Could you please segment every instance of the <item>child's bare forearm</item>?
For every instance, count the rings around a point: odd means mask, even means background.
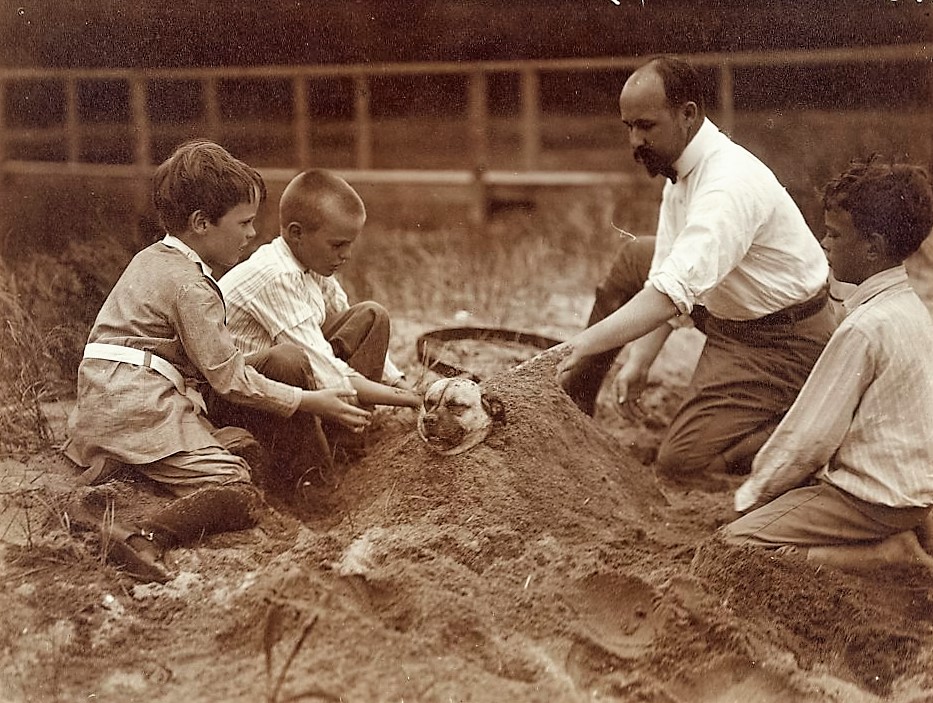
[[[422,400],[422,394],[416,391],[404,388],[390,386],[372,381],[363,377],[354,377],[351,381],[358,394],[359,402],[364,405],[381,405],[417,408],[421,406]]]

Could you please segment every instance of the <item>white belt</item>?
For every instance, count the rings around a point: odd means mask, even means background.
[[[188,398],[203,412],[205,411],[204,402],[200,393],[194,388],[187,387],[183,376],[171,363],[162,358],[147,351],[119,345],[102,343],[87,343],[84,349],[83,358],[88,359],[98,359],[131,364],[151,368],[172,382],[178,392]]]
[[[183,377],[172,364],[151,352],[120,345],[100,343],[88,343],[84,348],[83,358],[99,359],[125,363],[152,368],[172,382],[180,393],[185,394],[186,385]]]

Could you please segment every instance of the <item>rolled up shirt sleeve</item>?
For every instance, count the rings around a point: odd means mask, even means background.
[[[664,186],[658,220],[656,250],[648,278],[650,284],[668,297],[683,316],[692,312],[695,305],[703,305],[715,317],[732,320],[755,319],[814,297],[826,283],[828,267],[824,253],[792,198],[771,171],[751,153],[732,142],[707,119],[675,164],[679,179]]]
[[[747,254],[764,219],[764,213],[754,197],[742,202],[735,189],[727,190],[726,184],[699,185],[692,197],[690,208],[685,222],[675,236],[668,235],[663,239],[672,243],[663,257],[654,260],[648,280],[655,288],[669,297],[681,314],[689,314],[702,296],[713,289],[735,270]],[[663,212],[659,227],[669,228],[677,225],[669,222],[671,215]]]

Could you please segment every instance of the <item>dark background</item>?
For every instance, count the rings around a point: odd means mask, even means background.
[[[809,0],[620,0],[617,6],[610,0],[502,0],[418,0],[403,2],[352,0],[232,0],[211,3],[194,0],[3,0],[3,64],[13,66],[137,67],[338,63],[576,57],[612,55],[640,55],[661,52],[696,52],[877,45],[920,42],[931,36],[931,0]]]
[[[786,0],[618,0],[540,0],[533,2],[474,0],[419,0],[399,2],[352,0],[229,0],[225,2],[131,0],[3,0],[2,36],[10,38],[0,48],[0,64],[12,67],[165,67],[447,61],[614,56],[644,56],[653,54],[807,49],[933,42],[933,0],[849,0],[845,2]],[[931,67],[915,62],[736,69],[735,80],[736,109],[800,108],[845,109],[923,106],[931,101]],[[427,110],[456,113],[463,110],[462,78],[442,77],[427,78],[431,85],[408,86],[406,79],[387,78],[373,84],[375,111],[416,114],[418,100],[439,92],[452,98]],[[542,75],[545,111],[585,112],[605,110],[605,77],[595,73],[562,87],[563,75]],[[100,120],[123,120],[116,106],[127,106],[125,83],[81,85],[82,120],[97,120],[90,106],[100,106]],[[237,99],[223,102],[259,115],[281,103],[289,88],[284,85],[220,86]],[[25,103],[16,91],[26,90],[41,113],[22,117],[30,126],[61,117],[63,96],[57,87],[34,84],[10,88],[9,104]],[[352,113],[352,92],[348,83],[320,84],[312,108],[322,115],[345,117]],[[192,111],[199,110],[198,97],[183,86],[167,86],[168,95],[149,95],[157,113],[159,101],[172,105],[172,118],[189,103]],[[489,88],[492,113],[501,114],[517,109],[515,86],[507,82]],[[255,105],[237,105],[249,98]]]

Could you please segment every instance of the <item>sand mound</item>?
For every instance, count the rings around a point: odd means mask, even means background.
[[[579,412],[554,381],[554,357],[546,354],[484,382],[506,404],[507,424],[476,449],[447,458],[433,453],[412,430],[413,417],[395,415],[366,459],[337,475],[299,485],[296,515],[270,514],[258,529],[210,538],[198,548],[173,551],[178,577],[165,585],[129,586],[59,529],[57,540],[17,549],[7,565],[2,644],[9,663],[0,668],[0,687],[12,700],[68,700],[225,701],[341,700],[346,701],[560,701],[609,700],[676,702],[921,700],[933,687],[933,592],[923,574],[897,572],[874,580],[858,579],[768,554],[726,547],[714,537],[715,528],[731,517],[729,492],[675,492],[657,483],[654,475],[613,432]],[[49,577],[35,582],[37,568]]]

